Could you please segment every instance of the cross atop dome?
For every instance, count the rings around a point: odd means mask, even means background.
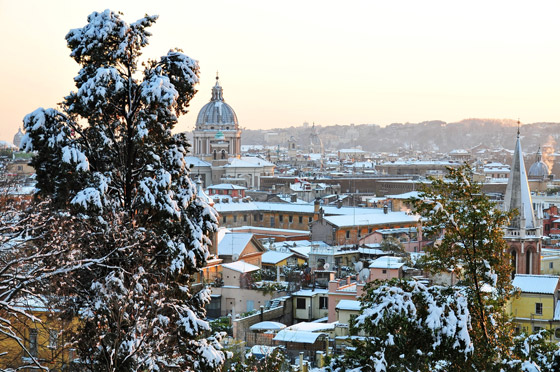
[[[211,101],[223,101],[223,90],[219,83],[219,76],[217,71],[216,76],[216,81],[215,85],[212,90],[212,96]]]

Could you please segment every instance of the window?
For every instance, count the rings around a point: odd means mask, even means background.
[[[542,330],[543,328],[539,326],[534,326],[533,329],[533,333],[536,333]]]
[[[254,300],[247,300],[246,304],[247,312],[253,311],[254,309]]]
[[[227,217],[225,216],[223,216],[223,223],[225,224],[227,221]]]
[[[553,262],[550,262],[549,265],[549,269],[553,269]]]
[[[243,221],[246,222],[247,222],[247,215],[243,215]]]
[[[306,309],[306,302],[305,298],[297,298],[296,303],[296,309]]]
[[[386,274],[387,272],[386,268],[385,270],[384,268],[382,271],[383,274]]]
[[[349,239],[350,237],[350,231],[346,231],[346,238]]]
[[[273,215],[271,218],[270,216],[270,227],[274,227],[275,223],[275,220]]]
[[[542,312],[543,308],[542,303],[535,303],[535,314],[538,315],[542,315]]]
[[[292,223],[293,221],[293,216],[290,215],[288,218],[289,223]]]
[[[308,216],[308,222],[311,223],[313,219],[314,218],[310,216],[309,218]]]
[[[282,223],[283,221],[283,215],[279,215],[279,222]]]
[[[299,216],[299,218],[298,219],[300,224],[303,223],[303,216]]]
[[[319,308],[322,309],[328,309],[328,297],[319,297]]]
[[[233,218],[233,222],[236,223],[237,221],[237,215],[234,215]]]
[[[36,329],[30,329],[29,332],[29,345],[28,343],[29,350],[28,350],[31,355],[35,357],[38,355],[38,343],[37,336],[38,334]]]
[[[49,330],[49,339],[48,348],[55,349],[56,349],[57,346],[58,332],[57,330]]]

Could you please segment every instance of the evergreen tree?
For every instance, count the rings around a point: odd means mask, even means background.
[[[258,358],[253,355],[248,356],[244,362],[237,362],[232,365],[231,371],[236,372],[256,371],[263,372],[280,372],[289,370],[289,364],[283,351],[276,347],[272,352],[262,358]]]
[[[471,167],[462,166],[451,170],[444,180],[432,179],[432,184],[424,188],[419,198],[412,201],[417,211],[423,218],[423,233],[437,243],[428,248],[423,264],[424,268],[432,273],[453,272],[460,278],[458,285],[446,288],[437,286],[426,287],[419,283],[402,281],[370,284],[361,300],[362,308],[353,328],[365,331],[364,339],[355,342],[355,348],[334,364],[339,370],[372,371],[396,371],[400,370],[419,371],[443,370],[480,371],[532,371],[536,363],[530,359],[547,360],[539,365],[554,364],[556,347],[547,348],[540,345],[537,352],[521,353],[520,340],[514,342],[512,325],[505,306],[514,293],[511,283],[512,270],[503,231],[511,215],[498,209],[481,191],[481,186],[473,181]]]
[[[224,356],[216,337],[203,337],[210,329],[205,317],[204,305],[210,301],[209,289],[194,290],[193,280],[208,258],[209,235],[217,229],[217,213],[197,196],[185,159],[189,146],[184,134],[171,134],[179,115],[186,113],[198,80],[199,64],[178,50],[172,50],[158,60],[149,60],[140,66],[141,51],[148,43],[149,29],[158,16],[148,16],[128,25],[117,12],[92,12],[85,27],[71,30],[66,37],[72,56],[82,67],[75,81],[77,90],[66,96],[59,109],[38,109],[24,118],[25,134],[21,147],[37,154],[32,162],[37,174],[38,197],[57,207],[57,225],[42,232],[43,244],[63,246],[66,253],[63,258],[47,262],[54,267],[68,268],[53,287],[67,316],[79,316],[79,330],[72,335],[81,362],[78,369],[96,371],[177,370],[217,370],[223,364]]]
[[[351,324],[351,333],[360,336],[353,341],[353,348],[349,349],[345,355],[334,362],[335,370],[344,371],[376,372],[381,371],[395,372],[402,371],[447,371],[453,369],[463,371],[470,370],[473,348],[469,334],[469,313],[467,299],[461,290],[437,286],[427,287],[416,281],[400,281],[395,279],[389,282],[374,281],[367,284],[365,294],[361,297],[362,309],[360,313]]]
[[[461,278],[460,284],[464,289],[468,300],[472,326],[470,332],[474,347],[474,364],[478,370],[492,370],[499,359],[508,357],[512,343],[513,332],[509,318],[505,311],[505,306],[513,294],[511,282],[512,269],[503,230],[512,215],[498,209],[481,190],[481,185],[473,181],[472,169],[467,165],[455,168],[449,168],[445,179],[432,179],[431,185],[423,189],[419,198],[413,202],[418,214],[426,219],[422,229],[427,236],[438,240],[427,252],[425,268],[434,273],[453,271]]]

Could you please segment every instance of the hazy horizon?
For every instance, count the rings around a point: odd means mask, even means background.
[[[470,118],[505,118],[526,123],[560,121],[557,105],[558,98],[560,51],[552,46],[560,44],[560,35],[555,26],[560,4],[550,1],[531,3],[509,1],[453,3],[444,0],[420,2],[413,1],[389,2],[354,1],[344,4],[332,1],[287,1],[277,5],[255,1],[176,1],[155,3],[150,1],[99,1],[92,3],[56,0],[49,2],[11,2],[0,0],[0,29],[4,34],[0,64],[3,84],[0,90],[0,139],[11,141],[26,114],[40,107],[54,107],[74,88],[73,79],[80,67],[70,58],[64,37],[70,29],[83,27],[90,13],[108,8],[125,13],[122,18],[130,24],[145,14],[159,14],[160,18],[151,29],[152,35],[144,57],[155,59],[176,46],[200,62],[201,82],[188,114],[180,118],[177,131],[192,131],[199,109],[208,102],[218,70],[226,102],[236,110],[241,126],[248,129],[270,129],[301,126],[303,122],[324,126],[331,125],[413,123],[438,120],[450,123]]]

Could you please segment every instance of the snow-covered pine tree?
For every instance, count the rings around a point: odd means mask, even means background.
[[[141,50],[148,44],[149,29],[158,16],[147,16],[130,25],[120,18],[122,14],[107,10],[91,13],[85,27],[71,30],[66,37],[72,56],[82,67],[75,80],[77,89],[65,98],[59,109],[38,109],[24,118],[25,136],[21,144],[25,150],[37,152],[32,164],[37,172],[38,197],[51,201],[58,210],[57,218],[65,220],[43,233],[43,244],[57,243],[65,246],[65,258],[51,261],[51,266],[66,268],[54,287],[67,316],[79,316],[79,330],[71,335],[79,354],[79,370],[104,371],[172,370],[185,371],[218,370],[224,362],[224,355],[216,338],[204,337],[210,329],[206,321],[204,306],[209,300],[209,290],[194,291],[191,283],[208,258],[209,234],[217,229],[217,213],[197,196],[185,159],[189,146],[183,134],[172,134],[178,116],[185,113],[198,81],[199,64],[178,50],[172,50],[158,60],[150,60],[140,65]]]
[[[473,363],[480,370],[490,371],[497,367],[497,360],[509,358],[513,332],[509,316],[506,312],[506,305],[513,294],[511,280],[512,269],[507,244],[503,237],[504,233],[503,227],[507,225],[511,214],[498,209],[496,203],[491,202],[481,189],[481,185],[473,180],[473,171],[467,164],[457,168],[449,168],[445,179],[432,179],[432,183],[424,188],[418,199],[414,200],[414,205],[418,214],[425,218],[423,233],[435,240],[441,237],[440,241],[427,249],[425,268],[433,273],[437,273],[452,270],[461,278],[459,285],[463,288],[468,299],[472,327],[470,334],[474,346]]]

